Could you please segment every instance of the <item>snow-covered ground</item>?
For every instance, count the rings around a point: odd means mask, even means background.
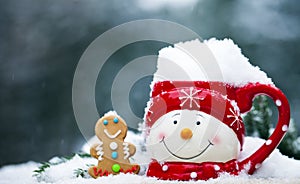
[[[88,176],[80,177],[82,176],[76,177],[75,170],[80,168],[84,170],[88,168],[87,164],[96,164],[96,159],[90,158],[83,158],[78,155],[67,161],[56,165],[52,165],[48,168],[40,175],[39,179],[33,175],[33,171],[37,169],[40,164],[35,162],[29,162],[17,165],[13,165],[5,166],[0,169],[0,184],[9,184],[13,183],[15,184],[24,183],[29,184],[42,183],[40,184],[53,183],[59,184],[66,183],[79,184],[108,183],[112,184],[117,183],[167,183],[204,183],[204,181],[191,181],[185,182],[163,181],[152,178],[146,177],[144,172],[147,165],[146,161],[149,160],[147,154],[143,153],[141,147],[137,147],[138,149],[134,158],[135,162],[142,163],[144,167],[139,175],[127,174],[122,174],[114,176],[101,177],[97,179],[94,179]],[[223,174],[219,178],[206,181],[205,183],[251,183],[255,184],[262,183],[276,183],[280,184],[285,183],[291,184],[292,183],[300,183],[300,161],[289,158],[283,155],[276,149],[257,171],[252,175],[250,176],[242,172],[239,176],[231,176],[227,174]],[[245,141],[244,150],[241,155],[240,159],[244,158],[251,154],[253,150],[263,144],[264,140],[258,138],[246,137]],[[141,140],[138,135],[128,132],[128,140],[137,143]],[[54,163],[60,160],[56,157],[49,161]]]

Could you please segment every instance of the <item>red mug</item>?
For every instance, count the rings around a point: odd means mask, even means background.
[[[162,81],[154,84],[151,96],[151,100],[146,111],[145,122],[148,130],[147,143],[153,160],[149,165],[147,176],[153,176],[160,179],[173,180],[205,180],[218,177],[221,172],[226,172],[237,176],[244,169],[250,174],[260,167],[262,163],[272,152],[278,145],[287,131],[290,119],[290,109],[288,101],[284,94],[272,84],[250,83],[240,87],[236,87],[227,83],[219,82],[191,81]],[[243,160],[239,160],[238,157],[243,146],[243,141],[245,132],[244,127],[240,113],[245,113],[251,109],[254,96],[261,94],[269,96],[273,100],[277,107],[279,114],[278,121],[274,131],[264,144],[251,155]]]

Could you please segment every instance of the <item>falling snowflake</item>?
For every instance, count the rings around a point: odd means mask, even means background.
[[[199,108],[200,107],[199,100],[203,100],[206,98],[204,97],[200,97],[199,98],[198,93],[202,91],[203,90],[197,90],[192,87],[189,89],[189,93],[186,91],[182,89],[180,92],[183,93],[184,96],[180,96],[179,99],[184,101],[179,105],[181,106],[185,105],[184,104],[189,102],[189,105],[191,109],[193,105],[193,104],[197,104],[195,105]]]
[[[242,122],[240,118],[239,117],[240,115],[239,110],[230,108],[230,112],[233,114],[227,115],[227,118],[234,118],[234,119],[230,125],[231,126],[233,126],[236,122],[237,126],[237,130],[239,130],[239,128],[242,128]]]

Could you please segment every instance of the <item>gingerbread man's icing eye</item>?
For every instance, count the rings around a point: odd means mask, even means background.
[[[115,117],[113,121],[114,123],[118,123],[119,121],[117,117]]]
[[[106,121],[105,119],[103,122],[104,125],[107,125],[108,123],[107,119]]]

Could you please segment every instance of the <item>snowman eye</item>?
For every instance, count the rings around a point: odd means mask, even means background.
[[[196,125],[200,125],[201,123],[202,122],[198,121],[197,120]]]
[[[177,120],[175,120],[174,119],[173,124],[177,124]]]

